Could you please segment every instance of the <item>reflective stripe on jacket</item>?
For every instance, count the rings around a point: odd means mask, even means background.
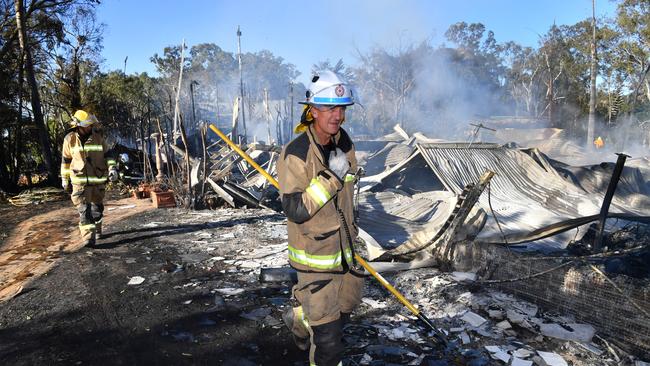
[[[61,177],[65,180],[70,179],[73,185],[98,185],[106,183],[109,168],[116,162],[108,156],[108,147],[102,135],[94,128],[84,142],[76,130],[69,132],[64,139],[62,151]]]
[[[342,128],[335,137],[335,144],[345,153],[351,168],[342,181],[328,168],[322,150],[316,142],[315,132],[312,124],[305,132],[285,146],[278,162],[278,175],[283,209],[288,219],[289,259],[291,266],[298,270],[318,272],[340,272],[344,271],[343,262],[352,263],[353,251],[337,210],[343,212],[352,240],[357,236],[358,231],[354,223],[353,204],[354,173],[357,168],[354,146],[347,133]]]

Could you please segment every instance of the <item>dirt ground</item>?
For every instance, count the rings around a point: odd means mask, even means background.
[[[179,209],[146,209],[133,199],[107,201],[104,236],[97,248],[81,248],[76,237],[76,214],[70,203],[64,201],[29,207],[0,207],[2,230],[11,229],[3,241],[0,253],[19,263],[22,270],[9,271],[7,265],[0,266],[0,283],[5,287],[12,284],[11,274],[24,282],[19,291],[0,303],[0,365],[64,364],[72,365],[307,365],[307,354],[295,346],[288,331],[281,322],[281,313],[287,307],[291,282],[265,283],[259,282],[260,260],[267,266],[286,266],[286,228],[284,216],[270,210],[248,209],[221,209],[214,211],[195,212]],[[378,334],[356,317],[347,333],[365,333],[364,338],[377,338]],[[358,348],[347,348],[348,359],[361,358]],[[378,358],[403,360],[403,354],[383,354]],[[141,284],[129,285],[129,280],[143,278]],[[33,271],[36,262],[44,266],[40,272]],[[357,343],[359,336],[345,337]],[[61,251],[61,242],[71,243]]]
[[[105,235],[97,248],[80,248],[76,239],[76,216],[72,205],[67,201],[18,208],[0,205],[0,259],[7,258],[24,267],[36,259],[48,264],[42,272],[21,277],[24,282],[20,292],[0,303],[0,365],[307,365],[307,354],[293,345],[290,334],[281,322],[281,313],[287,306],[291,282],[264,283],[259,280],[261,267],[286,267],[286,220],[284,216],[268,209],[219,209],[212,211],[189,211],[181,209],[154,209],[144,202],[114,197],[107,205]],[[422,308],[438,309],[429,313],[431,319],[445,319],[445,329],[471,335],[471,343],[446,350],[435,343],[431,333],[415,323],[407,311],[370,278],[366,280],[364,302],[353,315],[351,324],[345,329],[346,351],[344,365],[504,365],[490,357],[484,346],[497,344],[502,337],[494,327],[469,327],[459,318],[469,307],[488,317],[472,298],[493,295],[477,292],[434,269],[427,268],[385,276]],[[605,354],[597,357],[568,342],[559,342],[514,326],[513,334],[504,345],[512,352],[517,349],[559,351],[576,366],[616,364]],[[5,263],[0,268],[0,290],[9,283]],[[16,251],[18,244],[28,245]]]
[[[226,364],[233,365],[258,364],[293,364],[306,359],[304,354],[292,345],[286,330],[279,326],[275,328],[242,318],[239,314],[277,295],[284,300],[288,297],[288,287],[282,285],[270,287],[241,283],[241,274],[225,271],[227,266],[194,266],[191,258],[184,260],[183,255],[192,256],[192,251],[183,250],[187,235],[205,230],[219,232],[241,221],[254,223],[259,219],[248,217],[215,218],[209,223],[173,224],[177,209],[147,211],[105,227],[106,235],[98,249],[81,248],[77,251],[58,254],[55,265],[44,275],[28,284],[19,295],[0,304],[0,364],[9,365],[57,364],[136,365]],[[23,218],[29,217],[29,207],[9,210],[3,209],[3,227],[16,225]],[[235,300],[224,299],[209,290],[224,284],[232,288],[246,288],[246,292]],[[74,214],[70,203],[61,202],[39,209],[52,212],[64,205]],[[137,275],[146,279],[142,285],[127,285],[129,278]],[[214,249],[212,255],[227,254],[231,248],[224,246]],[[166,222],[160,226],[142,227],[153,220]],[[70,217],[63,217],[61,223],[70,221]]]

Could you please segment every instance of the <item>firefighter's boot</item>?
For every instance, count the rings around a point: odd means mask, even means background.
[[[95,237],[97,240],[102,239],[102,223],[101,219],[97,222],[95,222]]]
[[[83,241],[83,246],[85,247],[92,248],[96,248],[96,239],[94,234],[92,237]]]
[[[286,309],[282,316],[284,322],[287,327],[292,333],[293,341],[300,350],[307,351],[310,347],[310,335],[308,329],[308,324],[306,320],[301,306],[297,306]]]

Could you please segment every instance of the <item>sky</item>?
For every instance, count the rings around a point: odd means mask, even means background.
[[[229,52],[237,53],[237,26],[241,27],[242,35],[241,42],[242,52],[256,52],[265,49],[295,65],[302,74],[296,80],[307,84],[312,64],[329,59],[333,63],[341,59],[350,66],[358,62],[358,51],[364,53],[376,46],[394,50],[429,39],[434,46],[445,43],[444,34],[450,25],[460,21],[469,23],[480,22],[493,31],[498,42],[514,41],[525,46],[537,46],[539,37],[553,24],[573,24],[592,15],[592,0],[407,0],[399,1],[377,0],[286,1],[220,0],[190,0],[180,1],[158,0],[104,0],[97,10],[98,20],[106,25],[103,45],[104,71],[124,69],[124,61],[127,56],[126,73],[145,72],[156,76],[155,68],[148,59],[156,53],[161,54],[165,46],[180,44],[184,38],[188,47],[202,43],[214,43]],[[597,0],[596,17],[614,16],[616,5],[609,0]]]

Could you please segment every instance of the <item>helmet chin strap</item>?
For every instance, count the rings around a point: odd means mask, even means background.
[[[312,112],[313,105],[304,105],[299,124],[294,128],[294,133],[298,134],[304,132],[310,124],[314,123],[314,118]],[[345,116],[341,119],[340,126],[345,122]]]

